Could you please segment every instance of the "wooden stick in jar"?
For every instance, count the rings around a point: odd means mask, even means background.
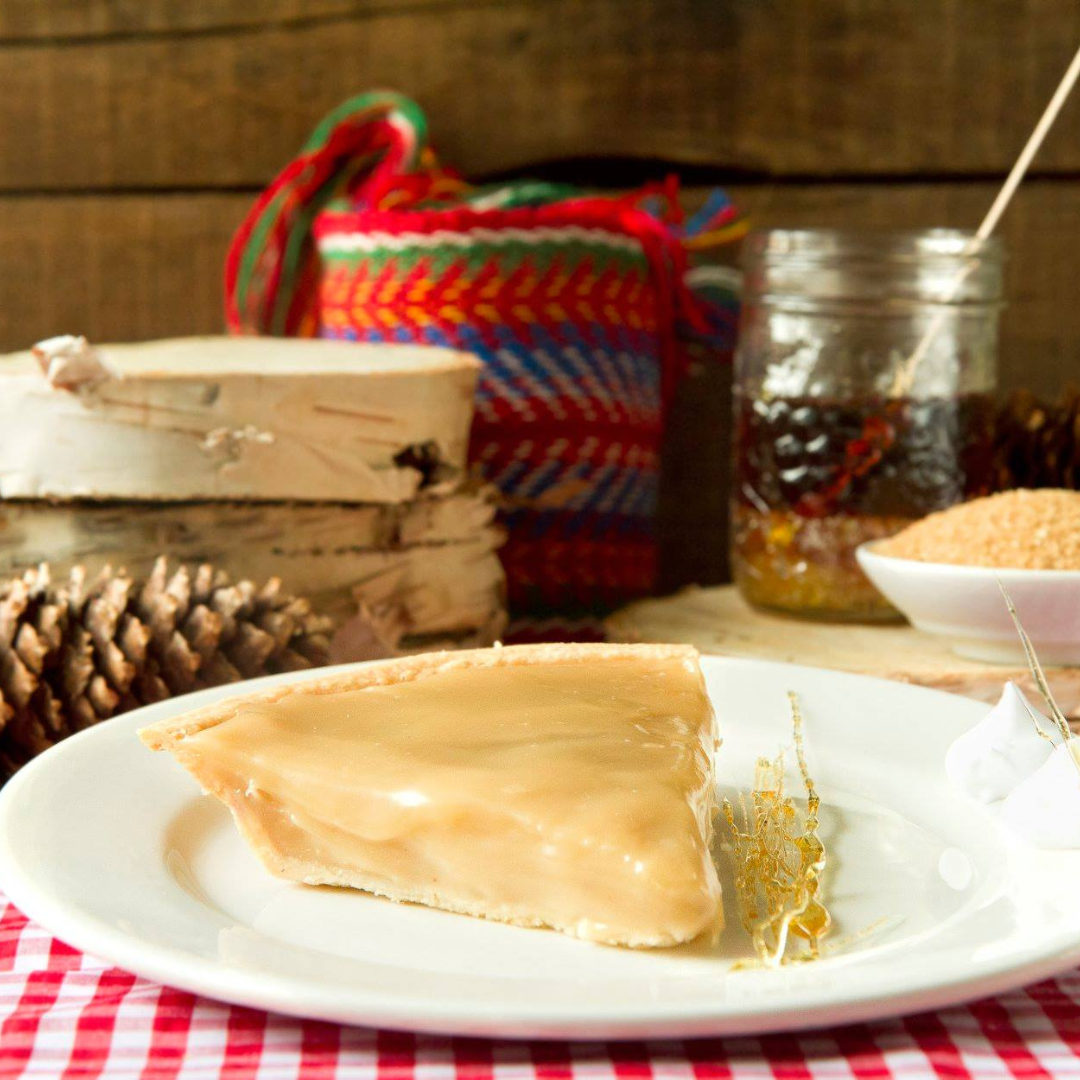
[[[968,246],[965,255],[974,256],[978,248],[993,232],[1080,75],[1080,50],[1078,50],[1000,190]],[[945,321],[946,315],[942,312],[934,317],[912,354],[898,367],[890,396],[903,396],[910,393],[916,371],[929,349],[930,344]],[[944,302],[952,300],[964,282],[979,264],[975,256],[958,275]]]

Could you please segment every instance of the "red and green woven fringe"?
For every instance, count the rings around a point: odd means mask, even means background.
[[[655,510],[664,409],[686,367],[685,339],[710,340],[718,351],[730,350],[735,327],[730,293],[706,303],[683,283],[690,249],[735,239],[744,227],[731,205],[717,193],[690,222],[681,223],[672,183],[616,197],[585,196],[569,186],[527,181],[476,189],[439,165],[425,143],[425,121],[414,102],[382,92],[350,99],[321,123],[299,156],[262,195],[234,238],[225,272],[229,328],[238,333],[294,334],[345,340],[428,344],[469,350],[483,361],[470,452],[472,461],[502,493],[508,539],[502,553],[514,618],[582,627],[596,614],[652,590],[656,576]]]

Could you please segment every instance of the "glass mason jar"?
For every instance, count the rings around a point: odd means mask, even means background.
[[[874,621],[898,617],[859,570],[853,553],[859,544],[891,535],[915,519],[988,491],[1003,255],[999,240],[976,241],[971,233],[941,229],[907,233],[810,230],[762,230],[745,242],[743,303],[734,384],[734,473],[732,515],[732,569],[741,593],[754,605],[820,618]]]

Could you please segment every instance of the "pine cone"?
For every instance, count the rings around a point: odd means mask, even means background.
[[[6,774],[66,736],[118,713],[183,693],[259,675],[321,666],[329,661],[331,620],[315,615],[308,600],[281,593],[280,580],[273,578],[260,589],[249,581],[231,582],[226,574],[205,564],[192,571],[183,566],[171,574],[162,557],[144,582],[106,570],[89,584],[81,567],[73,571],[65,585],[53,585],[47,566],[0,583],[0,766]]]
[[[996,416],[994,452],[994,482],[997,489],[1060,487],[1074,490],[1080,488],[1080,387],[1068,386],[1057,402],[1039,401],[1029,391],[1016,390],[1001,403]]]

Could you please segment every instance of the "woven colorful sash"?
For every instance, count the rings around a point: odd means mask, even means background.
[[[730,204],[716,196],[684,229],[671,184],[615,197],[586,196],[564,185],[530,182],[473,188],[439,165],[425,143],[425,120],[414,103],[383,92],[351,99],[323,120],[299,157],[270,184],[239,229],[229,252],[226,271],[227,317],[232,332],[301,335],[370,342],[410,342],[468,349],[483,361],[471,447],[472,461],[503,494],[508,541],[503,551],[512,612],[520,618],[593,614],[652,590],[656,574],[655,509],[664,408],[687,364],[679,328],[729,348],[734,319],[729,304],[702,305],[683,284],[688,247],[733,239],[743,228]]]

